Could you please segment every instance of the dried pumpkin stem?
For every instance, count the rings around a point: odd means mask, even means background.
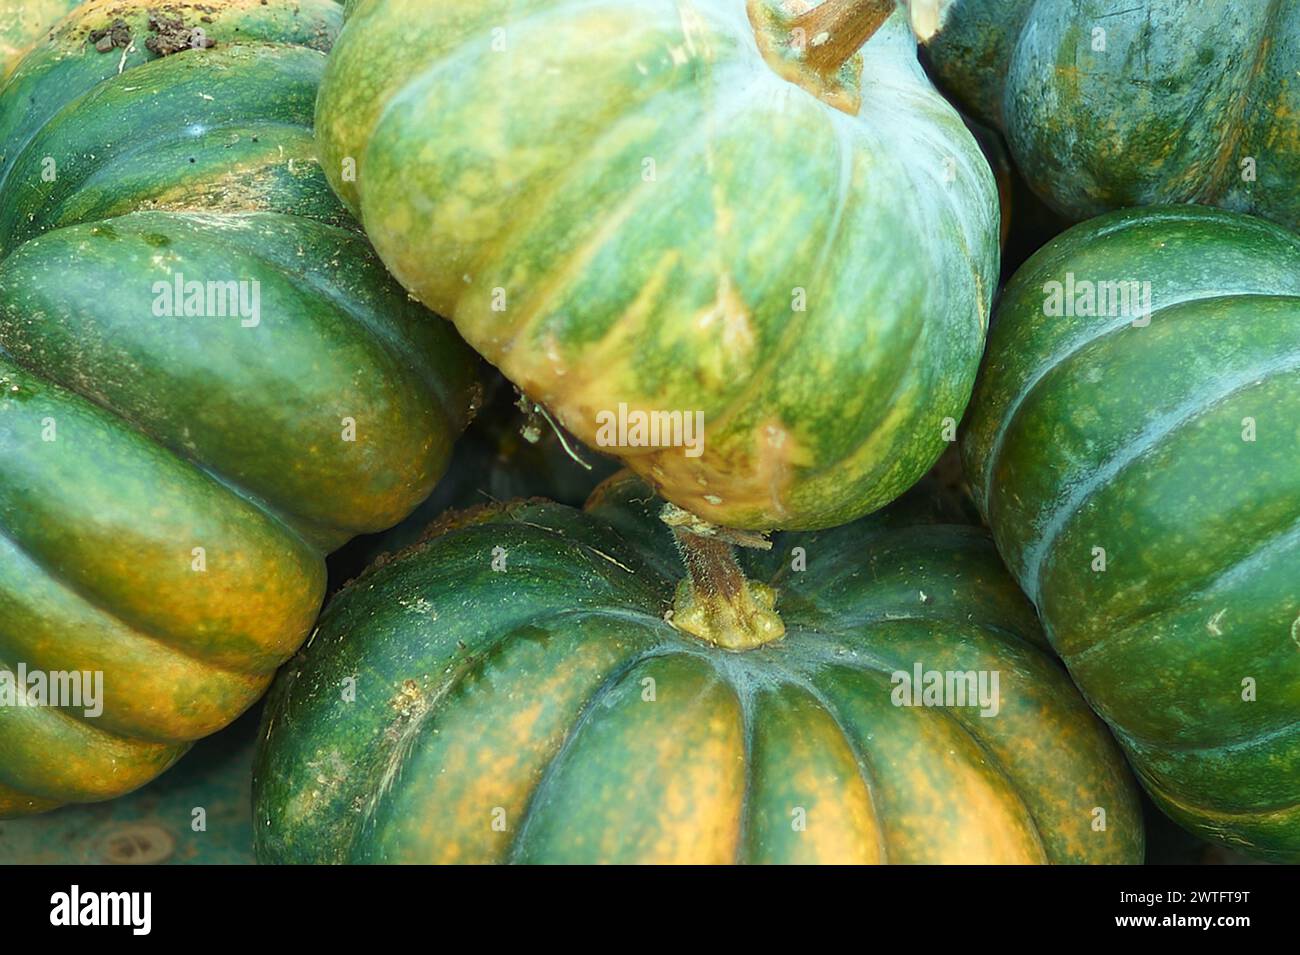
[[[663,517],[672,529],[689,576],[678,584],[670,623],[676,628],[715,645],[732,650],[751,649],[780,638],[785,632],[784,624],[774,608],[776,593],[770,586],[747,579],[737,561],[732,536],[722,529],[708,529],[697,521],[682,521],[682,512],[669,505]]]
[[[821,4],[789,21],[791,35],[804,45],[804,65],[822,74],[834,73],[866,43],[893,13],[898,5],[897,0],[825,0]]]

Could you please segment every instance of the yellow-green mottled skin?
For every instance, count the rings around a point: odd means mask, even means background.
[[[683,568],[650,488],[625,472],[599,488],[584,512],[546,502],[516,502],[456,516],[433,538],[357,580],[329,606],[308,646],[281,673],[268,703],[253,784],[258,858],[268,862],[839,862],[1096,863],[1141,861],[1143,838],[1135,785],[1113,741],[1045,649],[1031,609],[1001,566],[986,531],[963,524],[953,503],[925,484],[888,509],[836,530],[777,535],[771,552],[741,555],[746,574],[775,586],[787,633],[778,641],[740,653],[717,649],[672,628],[664,619]],[[1001,709],[987,719],[968,707],[902,708],[893,704],[891,674],[920,662],[926,669],[999,671]],[[793,570],[793,548],[803,548],[807,569]]]
[[[1006,563],[1041,612],[1047,634],[1087,697],[1117,733],[1153,797],[1170,815],[1207,839],[1270,859],[1300,860],[1300,238],[1270,223],[1201,206],[1122,211],[1077,226],[1032,257],[1004,291],[963,441],[966,470]],[[1151,323],[1134,327],[1133,316],[1044,314],[1049,282],[1064,282],[1070,273],[1076,283],[1133,280],[1151,283]]]
[[[10,72],[31,44],[38,39],[41,33],[79,4],[81,0],[0,0],[0,82]]]
[[[1004,129],[1017,164],[1036,191],[1059,210],[1077,220],[1125,206],[1197,202],[1260,215],[1297,229],[1300,223],[1300,90],[1300,3],[1295,0],[1132,0],[957,0],[929,50],[937,78],[968,111]]]
[[[861,104],[842,111],[815,94],[819,81],[793,82],[761,53],[756,27],[774,47],[782,43],[769,5],[741,0],[609,0],[575,6],[552,0],[363,0],[354,4],[327,71],[317,109],[323,167],[396,277],[421,301],[452,319],[469,342],[583,441],[598,445],[598,416],[626,404],[634,411],[702,412],[706,439],[701,457],[685,457],[679,448],[607,447],[678,505],[712,522],[746,528],[810,528],[840,524],[888,503],[923,474],[942,451],[945,418],[961,418],[980,355],[997,268],[998,208],[993,178],[969,132],[921,73],[905,15],[892,16],[839,76]]]
[[[289,29],[282,43],[251,43],[137,59],[85,50],[84,25],[111,15],[142,23],[147,3],[118,0],[76,10],[15,72],[0,94],[0,123],[7,135],[0,190],[0,281],[0,670],[102,672],[103,713],[87,718],[82,708],[0,706],[0,817],[120,795],[154,778],[198,738],[226,725],[256,700],[313,623],[325,589],[324,553],[356,534],[381,530],[401,520],[432,489],[466,420],[473,383],[472,356],[446,324],[408,301],[333,197],[313,156],[310,116],[325,57]],[[169,287],[178,273],[188,281],[257,282],[260,322],[246,327],[239,316],[158,314],[156,282]],[[309,20],[310,3],[209,3],[211,35],[268,34],[262,27],[292,22],[327,43],[330,20]],[[356,421],[356,441],[343,441],[345,417]]]

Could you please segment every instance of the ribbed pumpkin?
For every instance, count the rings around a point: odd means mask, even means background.
[[[753,529],[822,527],[842,523],[885,504],[923,475],[943,449],[945,427],[962,414],[977,367],[997,273],[998,209],[994,180],[971,135],[919,70],[914,36],[894,0],[832,0],[792,19],[775,0],[606,0],[574,6],[561,0],[359,0],[330,59],[317,110],[323,166],[394,274],[418,299],[453,320],[467,340],[580,439],[622,458],[670,500],[712,523]],[[630,414],[702,414],[706,441],[698,458],[648,434],[622,441],[600,427],[625,404]]]
[[[1291,3],[1231,0],[956,0],[929,51],[938,78],[966,109],[1005,131],[1017,163],[1040,196],[1076,220],[1125,206],[1196,202],[1262,215],[1296,229],[1300,223],[1300,88],[1294,81],[1300,65],[1300,8]]]
[[[1074,228],[1031,258],[1003,293],[963,443],[968,476],[1008,565],[1043,616],[1046,632],[1086,696],[1117,733],[1153,797],[1166,812],[1207,839],[1272,859],[1300,859],[1300,238],[1262,220],[1191,206],[1117,212]],[[1127,282],[1149,283],[1151,310],[1116,308],[1117,292]]]
[[[103,680],[103,715],[86,719],[83,709],[0,705],[0,816],[114,796],[140,785],[170,765],[191,741],[222,727],[250,705],[307,634],[326,586],[323,554],[354,535],[393,525],[430,493],[466,420],[473,390],[473,357],[445,323],[407,301],[334,199],[313,157],[310,119],[325,55],[300,41],[328,43],[341,8],[316,2],[168,3],[168,16],[202,24],[216,46],[158,58],[146,46],[149,3],[114,0],[77,9],[17,69],[0,94],[4,155],[0,174],[0,445],[0,671],[99,671]],[[136,36],[131,46],[100,53],[87,38],[120,17]],[[228,45],[227,39],[285,41]]]
[[[1143,840],[1136,788],[1112,740],[1046,651],[1031,609],[1002,568],[985,530],[949,523],[956,509],[924,486],[885,511],[832,531],[776,535],[771,552],[745,551],[738,564],[723,541],[665,526],[650,488],[624,471],[597,490],[585,512],[541,501],[516,502],[452,516],[422,545],[361,577],[330,604],[306,649],[283,670],[268,702],[253,783],[258,858],[266,862],[1140,862]],[[949,706],[905,707],[894,674],[924,670],[999,674],[997,715],[983,716],[972,698]],[[685,578],[675,541],[692,572]]]

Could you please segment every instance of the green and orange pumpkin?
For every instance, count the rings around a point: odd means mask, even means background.
[[[689,519],[670,530],[650,487],[624,471],[601,486],[583,511],[533,499],[451,514],[410,552],[370,570],[331,602],[306,648],[282,671],[268,701],[254,777],[255,840],[262,862],[664,862],[1131,863],[1142,859],[1143,831],[1135,785],[1112,739],[1047,651],[1031,608],[1002,568],[986,530],[962,522],[960,507],[926,483],[879,513],[834,530],[776,535],[769,552],[743,548],[738,561],[723,538],[696,535]],[[910,699],[900,690],[916,670],[985,676],[997,703],[981,710],[974,698]]]
[[[325,593],[325,554],[352,536],[394,525],[430,493],[469,414],[474,388],[474,358],[445,323],[407,300],[334,198],[314,158],[310,120],[327,48],[340,23],[341,7],[323,0],[216,0],[166,4],[168,24],[158,24],[149,1],[113,0],[77,8],[17,66],[0,92],[0,673],[11,694],[0,710],[0,817],[107,798],[140,786],[170,765],[192,741],[229,723],[256,700],[307,634]],[[88,715],[83,707],[14,706],[18,670],[102,674],[102,713]],[[175,50],[147,40],[179,22],[202,26],[209,44]],[[92,39],[116,23],[124,43],[102,51]]]
[[[1268,859],[1300,861],[1300,237],[1261,220],[1200,206],[1119,211],[1076,227],[1038,252],[1004,289],[963,441],[967,474],[1006,563],[1042,615],[1047,634],[1089,701],[1111,725],[1153,798],[1171,816],[1206,839]]]
[[[969,399],[998,273],[998,203],[993,177],[969,131],[920,70],[912,28],[894,0],[830,0],[797,17],[776,0],[607,0],[575,6],[556,0],[360,0],[353,5],[326,72],[316,113],[323,167],[395,276],[420,301],[453,320],[467,341],[583,441],[618,455],[669,500],[710,522],[745,529],[805,529],[837,525],[886,504],[928,471]],[[612,446],[601,420],[623,406],[633,414],[701,414],[707,439],[698,457],[663,439]]]

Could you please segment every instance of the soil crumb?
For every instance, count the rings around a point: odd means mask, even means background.
[[[116,48],[126,48],[131,43],[131,33],[129,25],[123,20],[119,18],[114,20],[107,28],[93,31],[88,36],[89,41],[99,53],[107,53]]]

